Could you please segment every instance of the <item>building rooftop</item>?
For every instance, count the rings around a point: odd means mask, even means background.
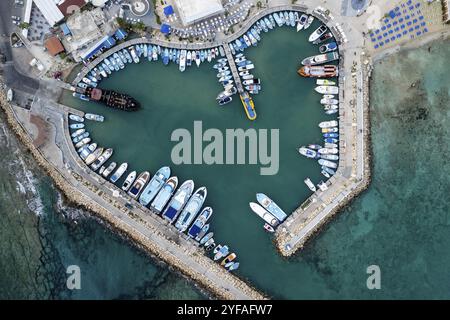
[[[80,9],[86,4],[86,0],[64,0],[64,1],[60,3],[57,5],[62,14],[66,17],[74,13]]]
[[[54,26],[57,22],[61,21],[64,17],[63,15],[57,6],[54,1],[46,0],[33,0],[39,10],[42,14],[49,24],[50,26]]]
[[[47,39],[44,44],[48,51],[52,56],[54,56],[64,51],[66,51],[65,50],[61,42],[56,35]]]
[[[174,0],[175,4],[177,8],[182,21],[184,25],[188,25],[223,12],[225,11],[220,0]]]

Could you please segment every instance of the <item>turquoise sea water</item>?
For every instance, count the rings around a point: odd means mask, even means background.
[[[450,182],[448,178],[449,130],[449,86],[446,80],[449,68],[450,47],[447,42],[393,56],[375,65],[371,89],[371,105],[373,156],[373,180],[370,188],[334,219],[292,259],[278,257],[268,235],[261,230],[261,221],[246,208],[247,202],[254,199],[255,187],[271,195],[290,211],[307,193],[302,181],[305,173],[318,180],[318,167],[311,161],[299,157],[294,151],[299,144],[317,141],[320,135],[315,125],[324,117],[318,110],[317,95],[312,93],[313,84],[296,76],[295,71],[299,58],[309,55],[308,48],[296,41],[298,34],[283,29],[266,35],[258,48],[249,50],[247,55],[256,63],[255,73],[263,80],[263,93],[255,99],[259,118],[252,126],[280,127],[281,144],[280,149],[280,176],[287,183],[283,184],[275,177],[259,177],[257,167],[171,166],[176,174],[183,179],[190,177],[209,188],[208,202],[215,208],[212,224],[218,240],[229,243],[236,251],[242,264],[239,274],[276,298],[297,299],[344,299],[362,299],[449,298],[449,200]],[[45,179],[36,172],[42,205],[45,213],[38,219],[28,211],[27,216],[16,211],[27,208],[27,198],[14,190],[15,180],[23,181],[10,173],[16,169],[3,166],[1,219],[19,227],[4,228],[0,236],[5,247],[1,267],[3,274],[9,275],[14,255],[21,250],[27,253],[27,262],[12,276],[2,276],[1,287],[11,293],[7,297],[23,296],[34,297],[36,293],[52,287],[61,288],[62,265],[77,264],[88,271],[86,288],[72,295],[61,289],[53,297],[90,298],[132,297],[171,298],[170,293],[181,294],[185,297],[199,297],[184,280],[167,272],[166,267],[156,267],[144,256],[105,229],[93,219],[83,214],[71,214],[72,208],[62,210],[68,218],[53,206],[58,197]],[[149,169],[153,172],[169,160],[171,123],[191,129],[193,120],[203,119],[205,128],[222,123],[221,128],[244,127],[248,125],[239,102],[221,109],[212,102],[220,88],[213,82],[215,75],[208,67],[179,74],[173,65],[168,71],[158,63],[132,66],[104,82],[104,86],[123,90],[139,97],[151,97],[141,113],[146,118],[140,120],[138,115],[108,110],[99,106],[85,105],[84,108],[107,115],[105,124],[90,124],[89,129],[96,141],[116,148],[115,161],[128,160],[134,169]],[[376,264],[381,268],[381,290],[368,290],[366,286],[366,267]],[[34,270],[39,269],[41,255],[47,268],[44,278],[33,278]],[[52,240],[51,249],[45,249],[43,238]],[[7,198],[17,199],[14,203],[17,210],[12,210]],[[45,236],[35,232],[47,225]],[[181,107],[196,108],[197,112],[185,111]],[[22,287],[13,284],[20,275]],[[234,177],[235,185],[229,183],[228,176]],[[291,135],[283,138],[284,127]],[[279,58],[283,44],[286,54]],[[287,161],[288,174],[282,171]],[[135,125],[146,122],[146,128]],[[157,279],[164,273],[162,284]]]

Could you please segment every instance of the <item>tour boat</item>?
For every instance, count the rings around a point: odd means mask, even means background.
[[[162,187],[163,185],[169,177],[171,171],[169,167],[166,166],[159,169],[153,176],[147,185],[143,190],[139,198],[139,202],[144,206],[147,206],[153,199]]]
[[[127,191],[128,191],[131,186],[134,182],[136,178],[137,173],[136,171],[132,171],[126,178],[122,186],[122,190]]]
[[[186,180],[180,187],[170,201],[163,213],[163,217],[171,222],[172,222],[176,219],[191,195],[194,187],[194,182],[191,180]]]
[[[141,173],[131,186],[129,189],[128,193],[132,198],[137,199],[140,193],[145,186],[148,181],[150,177],[150,172],[146,171],[142,173]]]
[[[178,185],[178,178],[175,176],[169,178],[162,187],[161,189],[151,204],[151,208],[160,213],[163,209],[172,196]]]

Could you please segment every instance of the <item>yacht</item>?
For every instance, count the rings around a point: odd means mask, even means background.
[[[314,31],[310,36],[308,40],[310,41],[308,42],[313,42],[318,39],[329,29],[324,25],[322,25]]]
[[[279,222],[278,221],[274,216],[261,206],[259,204],[252,202],[249,203],[251,210],[255,213],[260,217],[266,222],[272,226],[272,227],[277,226]]]
[[[297,23],[297,32],[298,32],[304,29],[306,23],[308,19],[308,16],[306,14],[302,14],[300,18]]]
[[[316,192],[317,190],[315,186],[310,179],[311,178],[306,178],[304,181],[304,182],[312,192]]]
[[[184,232],[195,218],[204,202],[206,198],[207,194],[207,189],[204,187],[200,187],[191,197],[184,208],[176,222],[175,226],[180,232]]]
[[[285,220],[287,216],[287,215],[274,201],[264,194],[262,193],[256,193],[256,198],[259,204],[272,214],[277,220],[281,222]]]
[[[184,72],[186,67],[186,57],[187,53],[186,50],[181,50],[180,56],[179,69],[182,72]]]
[[[136,171],[132,171],[126,178],[122,186],[122,190],[127,191],[128,191],[131,186],[134,182],[136,178],[137,173]]]
[[[139,198],[139,202],[144,206],[147,206],[153,199],[162,187],[166,181],[169,177],[171,172],[170,167],[165,166],[159,169],[153,176],[147,185],[143,190]]]
[[[122,176],[126,171],[128,167],[128,165],[126,162],[121,164],[111,177],[110,180],[113,183],[117,182]]]
[[[102,174],[104,178],[107,178],[117,166],[117,163],[116,162],[112,162],[107,168],[106,167]]]
[[[189,229],[188,234],[189,237],[194,238],[198,236],[203,227],[212,215],[213,211],[211,207],[207,207],[202,210],[202,211]]]
[[[328,53],[322,54],[308,57],[304,59],[303,59],[301,63],[305,66],[312,66],[326,63],[334,61],[339,59],[339,54],[336,52],[330,52]]]
[[[172,222],[176,219],[191,195],[194,187],[194,182],[191,180],[186,180],[180,187],[170,201],[167,206],[163,213],[163,217],[171,222]]]
[[[307,22],[305,23],[304,30],[308,29],[310,27],[314,20],[314,16],[310,15],[312,16],[309,16]]]
[[[335,86],[317,86],[315,89],[315,91],[321,94],[329,94],[334,95],[339,94],[339,87]]]
[[[298,150],[301,155],[303,155],[308,158],[312,158],[313,159],[317,157],[317,152],[313,150],[304,147],[300,147],[299,150]]]
[[[141,173],[131,186],[129,189],[128,193],[132,198],[137,199],[140,193],[147,183],[150,177],[150,173],[148,171],[144,171],[146,172]]]
[[[92,162],[91,168],[95,171],[97,170],[112,156],[113,150],[112,148],[107,148],[102,154],[102,155],[95,160],[93,164]]]
[[[163,209],[172,196],[178,185],[178,178],[175,176],[169,178],[162,187],[161,189],[151,204],[151,208],[160,213]]]

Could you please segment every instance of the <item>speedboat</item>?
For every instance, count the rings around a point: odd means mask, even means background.
[[[317,152],[315,151],[304,147],[300,147],[299,150],[298,150],[301,155],[303,155],[308,158],[313,158],[313,159],[317,157]]]
[[[161,189],[151,204],[151,208],[158,212],[158,213],[162,211],[165,206],[172,196],[178,185],[178,178],[175,176],[169,178],[162,187]]]
[[[163,217],[171,222],[173,222],[177,218],[183,207],[186,203],[191,195],[194,187],[194,182],[191,180],[186,180],[180,187],[170,201],[167,206],[163,213]]]
[[[255,213],[260,217],[267,223],[274,227],[278,225],[279,221],[274,216],[261,206],[259,204],[252,202],[249,203],[251,210]]]
[[[162,187],[166,181],[170,176],[170,171],[171,173],[170,167],[166,166],[159,169],[153,176],[150,181],[142,192],[139,198],[139,202],[144,206],[147,206],[153,199]]]
[[[164,65],[168,65],[169,63],[169,53],[168,48],[165,48],[164,50],[163,59],[163,63]]]
[[[229,254],[221,263],[221,266],[225,266],[228,263],[232,261],[236,258],[236,254],[234,253]]]
[[[319,52],[323,54],[324,53],[331,52],[337,50],[338,47],[337,46],[336,42],[330,42],[330,43],[322,45],[319,48]]]
[[[211,240],[214,235],[214,233],[212,232],[210,232],[204,236],[200,241],[199,243],[202,245],[204,245],[209,241]]]
[[[320,103],[323,105],[338,105],[339,101],[336,99],[324,99],[326,98],[322,99],[321,98]]]
[[[184,232],[189,226],[195,218],[204,202],[206,198],[207,194],[207,189],[204,187],[200,187],[191,197],[184,208],[175,224],[175,226],[180,232]]]
[[[322,133],[336,133],[340,130],[336,127],[332,127],[334,128],[325,128],[321,129]]]
[[[335,173],[336,172],[332,169],[326,166],[322,166],[321,168],[324,172],[325,171],[331,175],[334,175]]]
[[[227,268],[228,271],[232,271],[238,269],[240,264],[238,263],[240,262],[231,262],[231,265],[228,267]]]
[[[78,134],[72,139],[74,143],[77,143],[83,139],[89,137],[89,132],[85,132],[85,129],[80,129],[71,135]],[[83,133],[79,134],[78,132],[83,132],[85,133]]]
[[[251,41],[247,35],[245,33],[243,36],[244,41],[248,48],[249,47],[252,45]]]
[[[329,173],[324,170],[321,170],[321,174],[327,178],[330,178],[331,176]]]
[[[322,35],[317,39],[314,42],[313,40],[313,44],[318,45],[316,44],[320,44],[328,40],[333,38],[333,34],[330,32],[328,32]]]
[[[131,186],[129,189],[128,193],[132,198],[137,199],[140,193],[147,183],[150,177],[150,173],[148,171],[144,171],[146,172],[141,173],[136,180]]]
[[[79,148],[91,142],[91,138],[83,138],[82,140],[78,142],[75,146],[75,148]]]
[[[270,224],[266,223],[264,224],[264,228],[267,232],[274,233],[275,231],[275,230]]]
[[[274,201],[264,194],[262,193],[256,193],[256,198],[259,204],[273,215],[277,220],[281,222],[285,220],[287,216],[287,215]]]
[[[317,79],[316,82],[317,85],[323,85],[332,86],[336,84],[335,82],[330,80],[324,79]]]
[[[316,192],[316,190],[317,190],[315,186],[310,179],[311,178],[306,178],[304,181],[304,182],[312,192]]]
[[[295,21],[294,14],[291,10],[289,13],[289,22],[291,27],[294,27],[295,25]]]
[[[184,72],[186,67],[186,54],[187,54],[186,50],[181,50],[180,57],[179,66],[179,70],[182,72]]]
[[[112,162],[103,172],[103,174],[102,172],[103,177],[107,178],[117,166],[117,163],[116,162]]]
[[[334,138],[326,138],[324,139],[325,143],[328,143],[335,144],[339,142],[339,140]]]
[[[117,182],[122,176],[124,174],[128,167],[128,165],[126,162],[121,164],[111,177],[110,180],[113,183]]]
[[[310,41],[308,42],[313,42],[318,39],[329,29],[324,25],[322,25],[314,31],[310,36],[308,40]]]
[[[318,150],[322,148],[322,146],[314,144],[310,144],[309,143],[308,148],[314,150]]]
[[[324,147],[327,148],[338,148],[338,144],[332,143],[325,143]]]
[[[336,109],[330,109],[332,110],[328,110],[325,112],[327,115],[331,115],[336,113],[339,111]]]
[[[202,210],[202,211],[189,229],[188,234],[189,237],[194,238],[198,235],[203,227],[211,216],[213,212],[212,208],[211,207],[207,207]]]
[[[328,94],[335,95],[339,93],[339,87],[335,86],[317,86],[315,89],[316,92],[323,94]]]
[[[197,67],[199,67],[201,62],[200,55],[199,51],[195,51],[195,60]]]
[[[192,62],[192,53],[191,51],[187,51],[186,61],[186,65],[189,66],[191,66]]]
[[[100,147],[93,152],[87,157],[86,156],[85,163],[88,165],[92,164],[99,156],[103,153],[104,149]]]
[[[98,170],[108,159],[112,156],[113,150],[112,148],[108,148],[103,152],[101,156],[97,158],[91,166],[91,167],[93,170],[94,171]]]
[[[322,148],[317,151],[322,155],[327,154],[338,154],[338,152],[339,152],[337,148]]]
[[[220,78],[225,77],[231,74],[232,73],[228,70],[226,70],[221,72],[220,72],[217,74],[217,78]]]
[[[337,133],[325,133],[323,134],[324,138],[338,138],[339,136],[339,134]]]
[[[78,122],[84,122],[84,118],[83,118],[79,116],[74,114],[70,114],[69,117],[70,120]]]
[[[300,18],[297,23],[297,32],[301,31],[304,27],[308,19],[308,16],[306,14],[302,14]]]
[[[207,224],[205,225],[204,225],[200,232],[195,238],[196,241],[200,241],[206,234],[208,232],[209,228],[209,226],[211,225]]]
[[[135,180],[136,178],[137,173],[136,171],[132,171],[126,178],[122,186],[122,190],[127,191],[131,186]]]
[[[322,128],[326,128],[337,127],[339,125],[338,121],[334,120],[330,120],[332,121],[326,121],[319,123],[319,127]]]
[[[328,167],[333,169],[337,168],[337,164],[334,162],[332,162],[328,160],[323,159],[319,159],[318,162],[321,166],[323,166]]]
[[[305,23],[304,30],[308,29],[311,25],[314,20],[314,16],[310,15],[312,16],[309,16],[307,22]]]

